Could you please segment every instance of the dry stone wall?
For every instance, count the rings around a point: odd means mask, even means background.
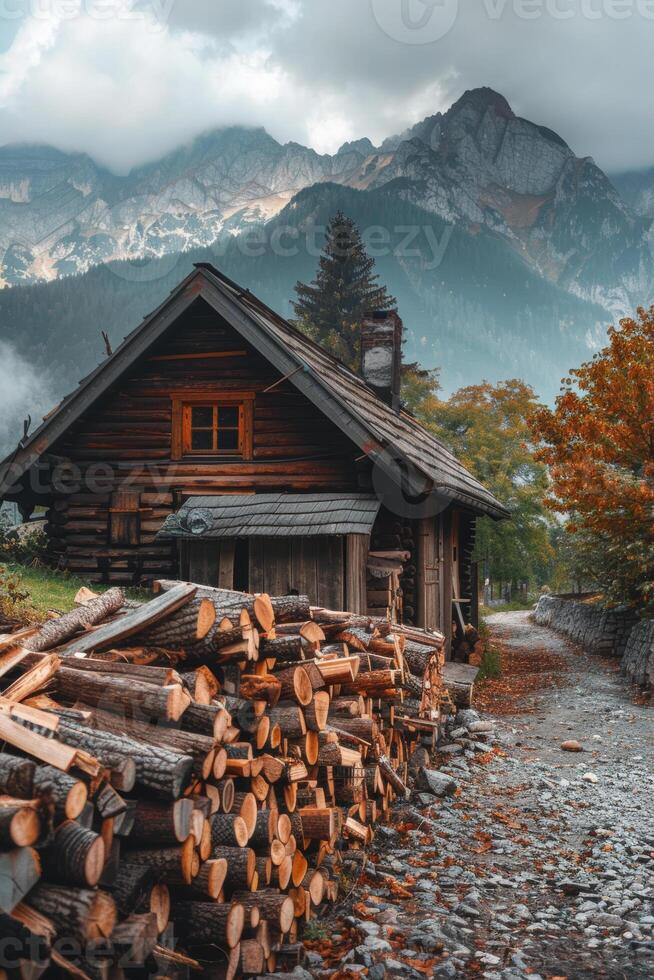
[[[540,597],[534,616],[537,624],[548,626],[565,634],[591,654],[621,657],[623,672],[632,682],[645,687],[654,687],[654,621],[640,620],[632,608],[623,606],[607,609],[596,603],[585,602],[560,596],[549,595]]]

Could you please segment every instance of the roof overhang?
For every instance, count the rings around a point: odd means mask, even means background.
[[[301,537],[325,535],[370,534],[381,504],[380,500],[373,495],[337,493],[300,494],[272,493],[266,494],[201,496],[189,498],[175,514],[169,516],[158,534],[158,538],[205,539],[264,537]]]

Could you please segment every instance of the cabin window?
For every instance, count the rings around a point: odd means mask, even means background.
[[[200,394],[189,397],[173,398],[173,458],[178,459],[184,456],[232,456],[251,459],[252,451],[252,396],[218,398]]]
[[[236,404],[217,404],[193,404],[184,406],[183,446],[185,454],[199,453],[204,454],[242,454],[243,440],[243,406]]]

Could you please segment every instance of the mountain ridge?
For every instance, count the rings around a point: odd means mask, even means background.
[[[445,112],[432,115],[376,147],[366,137],[346,143],[334,155],[322,154],[295,142],[279,143],[262,127],[227,127],[208,131],[161,158],[117,177],[95,163],[86,153],[68,154],[50,147],[0,147],[0,281],[6,285],[46,280],[89,270],[93,265],[116,260],[160,257],[212,244],[225,229],[233,234],[275,218],[300,190],[328,181],[366,191],[390,184],[401,198],[472,233],[483,226],[508,242],[543,277],[575,295],[601,305],[616,318],[654,299],[654,264],[652,260],[650,218],[631,209],[590,157],[578,157],[557,133],[516,115],[505,97],[489,88],[468,90]]]

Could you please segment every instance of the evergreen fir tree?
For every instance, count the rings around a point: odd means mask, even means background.
[[[354,369],[358,369],[360,361],[360,328],[363,315],[370,310],[387,310],[395,307],[396,302],[374,272],[374,261],[367,253],[359,231],[354,221],[339,211],[329,222],[324,249],[320,258],[316,279],[309,285],[298,282],[295,288],[298,298],[293,304],[297,319],[295,324],[317,342]]]

